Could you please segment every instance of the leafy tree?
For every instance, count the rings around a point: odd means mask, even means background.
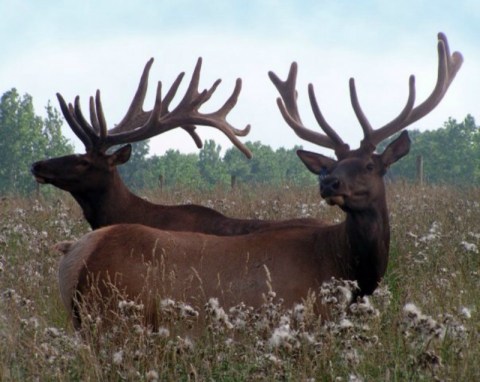
[[[183,154],[176,150],[170,149],[162,157],[153,157],[155,172],[157,179],[162,175],[165,187],[198,187],[202,182],[198,166],[199,158],[197,154]]]
[[[411,153],[392,168],[392,175],[396,177],[402,177],[413,180],[416,176],[416,161],[418,156],[423,156],[425,180],[432,183],[445,183],[461,185],[480,185],[480,128],[475,125],[474,119],[470,114],[460,123],[450,117],[441,128],[435,130],[422,132],[415,130],[408,132],[412,141]],[[380,152],[386,143],[381,143]]]
[[[44,158],[57,156],[72,152],[73,148],[61,134],[61,120],[58,113],[48,104],[46,108],[47,115],[45,119],[35,114],[31,95],[25,94],[22,98],[14,87],[2,95],[0,102],[0,194],[19,192],[23,194],[30,192],[36,188],[35,183],[30,173],[30,167],[33,162]]]
[[[204,141],[204,147],[200,151],[198,165],[199,171],[201,176],[208,186],[213,186],[222,183],[226,183],[228,180],[228,175],[225,167],[220,155],[221,150],[221,146],[216,144],[213,140]]]
[[[314,176],[307,170],[296,154],[296,151],[302,147],[298,145],[291,149],[280,148],[274,151],[270,147],[259,142],[247,142],[246,146],[252,150],[253,158],[249,160],[237,150],[233,148],[228,150],[225,154],[224,160],[228,173],[237,177],[240,181],[245,183],[272,184],[278,185],[288,183],[311,184],[316,181]]]
[[[297,150],[303,148],[300,146],[295,146],[291,149],[286,149],[282,147],[276,150],[275,155],[275,160],[281,167],[281,171],[279,175],[279,180],[283,183],[292,183],[304,185],[309,185],[313,184],[317,181],[315,175],[310,172],[301,161],[296,154]]]
[[[59,112],[53,107],[49,101],[45,107],[47,115],[43,122],[43,126],[42,133],[45,140],[45,157],[56,157],[69,154],[73,152],[73,146],[69,142],[67,138],[62,135],[61,129],[63,122],[62,118]]]
[[[249,159],[245,157],[245,155],[236,148],[233,147],[226,150],[225,154],[223,158],[224,163],[227,173],[236,181],[245,182],[245,180],[249,178],[251,169],[251,163]]]
[[[123,165],[119,167],[119,171],[125,183],[133,189],[142,189],[147,188],[149,176],[151,172],[147,165],[147,156],[149,152],[149,140],[137,142],[132,144],[132,153],[129,161]],[[119,148],[115,147],[112,150]]]
[[[278,179],[279,172],[279,165],[275,159],[275,154],[271,147],[267,145],[263,145],[261,142],[257,141],[253,143],[249,142],[245,145],[252,151],[253,155],[252,159],[250,161],[250,173],[247,179],[248,182],[258,184],[263,184],[272,183],[272,179]]]

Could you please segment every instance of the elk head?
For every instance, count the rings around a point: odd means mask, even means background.
[[[37,162],[32,165],[31,171],[39,183],[49,183],[64,190],[74,193],[98,190],[109,186],[109,176],[117,176],[116,167],[128,161],[131,153],[131,143],[148,139],[178,127],[187,131],[198,147],[202,148],[202,142],[196,131],[196,125],[210,126],[220,130],[231,140],[233,144],[249,158],[252,152],[236,137],[247,135],[250,129],[248,124],[245,129],[236,129],[226,121],[227,115],[236,104],[241,88],[241,80],[238,78],[233,92],[221,108],[211,113],[201,113],[199,109],[212,95],[221,81],[217,80],[210,88],[199,92],[198,88],[202,59],[198,59],[192,78],[185,94],[177,106],[170,111],[169,107],[185,74],[180,73],[162,100],[162,84],[158,81],[155,103],[152,110],[144,112],[143,107],[148,85],[148,75],[153,62],[153,58],[146,63],[136,94],[126,114],[119,124],[108,130],[103,110],[99,91],[97,90],[95,98],[90,97],[90,123],[86,119],[81,111],[79,96],[75,98],[74,104],[67,104],[61,95],[57,95],[63,115],[72,130],[85,146],[86,153],[66,156]],[[107,153],[110,147],[125,144],[113,153]]]
[[[309,98],[314,115],[324,134],[310,130],[303,125],[298,110],[296,101],[297,93],[295,89],[297,73],[297,63],[292,63],[287,80],[282,82],[272,71],[268,73],[281,96],[276,102],[284,119],[299,137],[320,146],[334,150],[337,160],[315,153],[298,149],[297,154],[309,170],[319,176],[321,196],[330,204],[339,206],[346,211],[359,211],[367,209],[378,199],[384,199],[385,193],[382,178],[389,166],[409,152],[410,142],[406,130],[381,153],[376,155],[375,150],[378,143],[391,136],[423,117],[436,107],[443,97],[461,66],[463,59],[459,52],[450,53],[446,35],[438,33],[438,52],[439,62],[436,86],[428,98],[415,108],[415,77],[410,75],[409,86],[409,93],[406,105],[396,118],[378,129],[373,129],[360,107],[353,77],[349,81],[351,103],[364,133],[364,137],[358,149],[352,151],[326,121],[321,112],[317,102],[312,83],[308,88]]]

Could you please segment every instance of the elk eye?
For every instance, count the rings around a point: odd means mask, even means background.
[[[319,181],[321,181],[325,179],[325,177],[327,177],[329,173],[328,169],[326,167],[322,167],[319,174],[318,175]]]
[[[375,167],[373,163],[369,163],[366,165],[366,169],[369,171],[373,171]]]
[[[90,165],[88,164],[90,164],[88,160],[84,159],[80,159],[79,163],[78,164],[79,166],[86,167]]]

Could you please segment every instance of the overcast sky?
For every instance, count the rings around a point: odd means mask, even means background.
[[[354,76],[362,108],[374,127],[381,126],[397,115],[406,102],[409,74],[416,74],[417,102],[423,101],[433,89],[437,73],[437,31],[446,33],[452,51],[457,50],[463,54],[465,62],[445,98],[435,110],[411,127],[422,130],[439,128],[450,117],[460,120],[471,113],[480,123],[480,0],[437,1],[309,0],[276,1],[272,0],[196,0],[72,1],[0,0],[0,37],[1,43],[0,94],[14,87],[22,94],[32,95],[37,114],[43,115],[48,99],[57,107],[56,92],[60,92],[69,102],[78,94],[86,111],[88,97],[100,88],[108,124],[112,126],[122,118],[132,98],[145,63],[151,57],[155,58],[150,77],[150,85],[146,108],[151,108],[156,80],[168,87],[179,72],[185,71],[189,79],[198,57],[203,57],[200,87],[208,87],[219,77],[223,81],[210,101],[201,111],[210,111],[222,104],[232,91],[237,77],[242,77],[243,87],[237,106],[229,116],[229,122],[239,128],[252,124],[251,134],[243,140],[260,141],[275,148],[282,146],[290,148],[297,144],[313,149],[294,134],[282,119],[275,102],[277,92],[266,74],[271,69],[284,79],[293,60],[298,62],[298,102],[303,121],[310,129],[317,129],[308,101],[307,84],[314,83],[318,101],[327,120],[347,142],[357,148],[362,132],[350,104],[347,79]],[[151,151],[159,154],[170,148],[194,153],[197,147],[184,131],[173,131],[151,140]],[[232,145],[220,132],[210,128],[202,127],[197,130],[203,139],[215,139],[224,149]],[[65,132],[82,152],[83,148],[65,125]]]

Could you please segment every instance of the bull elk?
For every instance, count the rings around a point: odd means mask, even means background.
[[[267,291],[265,269],[268,269],[271,286],[284,301],[287,306],[299,301],[332,277],[358,281],[359,295],[372,294],[385,272],[389,256],[390,228],[383,176],[390,166],[409,152],[410,140],[405,130],[380,154],[374,153],[375,145],[426,115],[438,105],[462,64],[464,58],[456,51],[451,56],[445,35],[439,33],[438,48],[439,61],[437,82],[429,98],[414,108],[415,98],[414,76],[410,77],[408,102],[397,117],[382,127],[373,129],[359,106],[353,78],[350,82],[350,95],[354,110],[363,129],[364,137],[358,149],[352,150],[326,122],[320,112],[311,84],[309,90],[311,106],[319,124],[325,134],[312,131],[301,123],[296,102],[296,87],[297,65],[293,63],[286,81],[281,81],[272,71],[268,74],[280,93],[278,105],[285,120],[301,138],[335,151],[336,160],[313,152],[299,151],[298,154],[309,170],[319,175],[321,196],[330,204],[339,206],[346,213],[346,219],[340,224],[317,227],[286,227],[240,236],[221,237],[189,232],[169,232],[139,225],[122,224],[103,228],[87,234],[76,242],[63,242],[57,246],[64,254],[59,265],[59,284],[63,302],[72,316],[75,328],[80,328],[79,301],[88,308],[93,296],[107,302],[111,296],[109,283],[131,300],[138,299],[147,308],[146,322],[155,327],[158,323],[157,301],[164,298],[186,301],[200,307],[210,297],[217,297],[223,306],[228,307],[241,302],[257,308],[262,302],[262,293]],[[315,307],[320,315],[325,309],[318,300]],[[98,290],[94,295],[91,291],[93,281]]]
[[[196,132],[196,125],[210,126],[218,129],[226,135],[238,149],[250,158],[252,152],[236,137],[248,134],[250,126],[242,130],[236,129],[225,119],[236,103],[241,89],[241,80],[238,78],[233,92],[224,105],[214,112],[206,114],[199,112],[199,108],[210,98],[221,81],[217,80],[210,89],[199,92],[198,88],[202,59],[198,60],[188,88],[183,98],[173,110],[169,111],[170,104],[176,93],[184,74],[180,73],[162,100],[161,81],[158,85],[154,108],[147,112],[142,109],[148,85],[148,75],[153,62],[153,57],[145,66],[137,91],[125,116],[119,124],[108,130],[104,115],[99,91],[90,100],[90,124],[81,111],[79,96],[75,100],[74,105],[66,103],[61,95],[57,94],[62,112],[70,127],[86,148],[86,154],[71,155],[35,162],[32,166],[31,170],[37,182],[51,184],[70,193],[82,208],[85,217],[92,229],[119,223],[137,223],[158,228],[176,231],[193,231],[221,235],[230,235],[243,234],[272,226],[279,226],[287,224],[322,224],[316,219],[294,219],[288,222],[279,222],[230,218],[212,209],[197,205],[188,205],[166,206],[151,203],[132,193],[123,182],[116,167],[130,160],[131,143],[147,139],[178,127],[182,128],[188,132],[200,149],[202,142]],[[126,144],[112,153],[106,153],[110,147],[122,144]]]

